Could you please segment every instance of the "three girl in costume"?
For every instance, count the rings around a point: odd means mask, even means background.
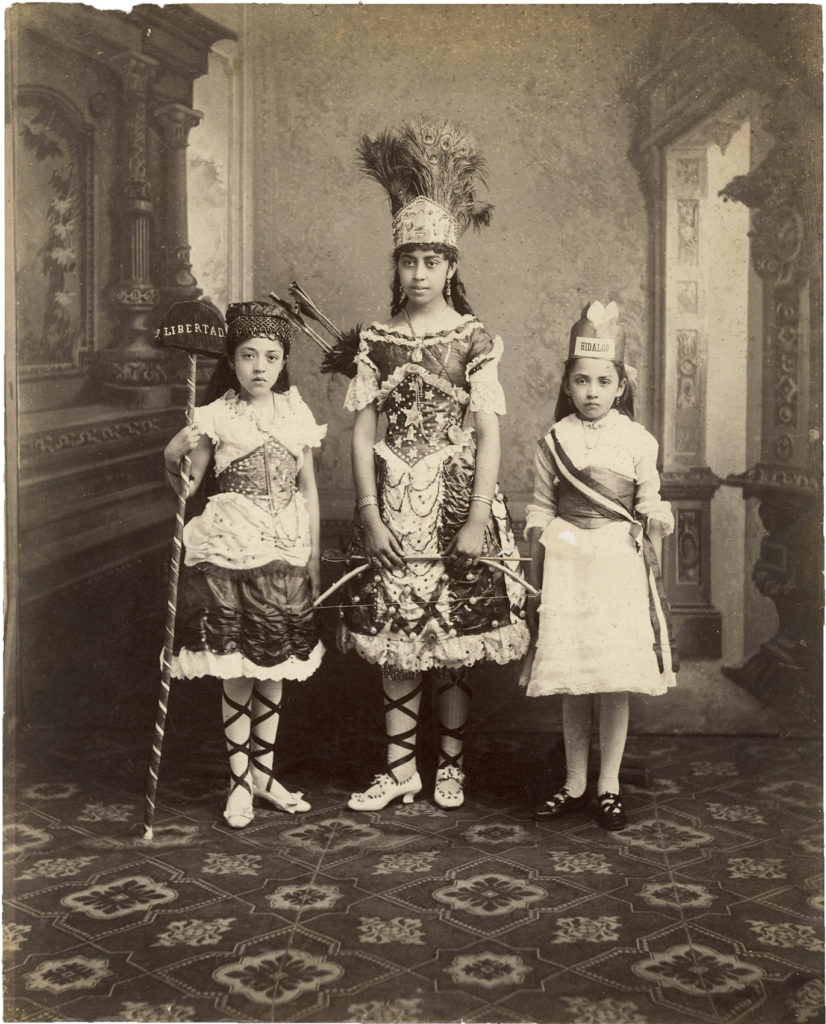
[[[489,222],[492,207],[475,198],[475,180],[483,165],[468,135],[448,122],[422,123],[360,141],[363,169],[388,191],[393,216],[394,272],[391,318],[361,331],[356,370],[344,404],[355,413],[352,453],[358,512],[351,554],[364,554],[375,570],[352,585],[339,630],[339,648],[353,651],[382,670],[388,762],[365,791],[351,794],[348,808],[375,811],[398,797],[408,802],[423,788],[415,757],[423,672],[433,678],[438,706],[440,749],[433,800],[441,807],[459,807],[464,800],[463,743],[471,692],[466,669],[481,660],[503,664],[522,658],[528,643],[523,588],[480,557],[506,558],[515,553],[511,522],[497,480],[499,464],[499,417],[506,409],[497,371],[504,345],[472,313],[457,271],[457,238],[470,225],[481,226]],[[380,414],[387,419],[385,438],[376,443]],[[475,432],[465,423],[472,416]]]
[[[541,605],[529,603],[529,618],[536,648],[526,694],[531,697],[562,693],[566,778],[563,786],[537,809],[535,817],[553,819],[588,806],[587,778],[592,720],[592,697],[598,695],[600,767],[597,789],[598,821],[605,829],[618,830],[625,826],[618,776],[628,730],[628,693],[662,694],[675,684],[676,653],[659,566],[662,538],[674,529],[670,505],[660,499],[656,439],[633,420],[633,393],[624,360],[625,337],[615,304],[593,303],[573,327],[553,426],[536,447],[534,502],[526,509],[526,535],[530,543],[532,583],[542,588]]]
[[[173,650],[172,675],[179,678],[210,676],[223,680],[222,714],[232,782],[223,817],[231,827],[241,828],[252,822],[254,796],[290,814],[311,808],[299,792],[290,792],[273,777],[273,761],[284,680],[305,680],[315,672],[324,654],[314,620],[312,601],[319,591],[319,508],[312,453],[326,434],[288,379],[287,368],[292,328],[276,308],[260,302],[234,303],[227,309],[226,365],[218,366],[208,389],[209,404],[195,409],[195,423],[176,433],[164,451],[166,472],[175,489],[186,485],[180,478],[182,457],[192,455],[188,494],[198,490],[213,459],[218,492],[210,497],[202,514],[190,520],[184,530],[185,553]]]

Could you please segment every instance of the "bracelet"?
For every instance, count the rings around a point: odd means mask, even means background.
[[[165,462],[165,470],[169,475],[180,478],[183,477],[181,473],[169,468],[169,467]]]
[[[368,494],[360,498],[358,502],[358,506],[359,510],[367,507],[374,506],[378,507],[379,502],[376,495],[372,494]]]
[[[472,501],[480,501],[485,503],[492,508],[493,503],[492,499],[486,496],[481,494],[473,493],[470,499]]]

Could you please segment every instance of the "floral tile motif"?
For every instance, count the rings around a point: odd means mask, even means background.
[[[259,854],[243,853],[217,853],[213,852],[205,854],[203,865],[201,869],[202,874],[207,875],[257,876],[261,873],[263,856]]]
[[[94,988],[106,979],[114,976],[105,957],[73,956],[43,961],[36,969],[23,974],[26,988],[31,993],[43,992],[52,995],[60,995]]]
[[[328,985],[342,977],[344,973],[343,967],[325,958],[296,949],[281,948],[267,951],[258,955],[245,957],[239,961],[217,968],[213,975],[217,982],[228,987],[230,991],[259,1006],[276,1006],[296,1000],[304,992],[318,991],[322,985]]]
[[[760,944],[788,949],[800,947],[810,952],[824,952],[824,942],[822,937],[814,926],[791,922],[771,923],[767,921],[753,920],[748,920],[748,924],[755,936],[756,942]]]
[[[425,941],[421,920],[417,918],[408,918],[396,917],[388,919],[373,917],[360,917],[359,922],[359,936],[362,943],[378,944],[382,945],[396,943],[407,945],[423,945]]]
[[[81,791],[81,787],[71,782],[52,781],[50,782],[38,783],[23,788],[20,792],[20,797],[24,800],[41,802],[41,801],[64,800],[70,799]]]
[[[424,999],[420,997],[414,998],[406,998],[400,997],[393,1000],[370,1000],[359,1003],[351,1003],[347,1008],[348,1015],[342,1019],[346,1021],[362,1022],[366,1024],[403,1024],[407,1022],[416,1022],[425,1020]]]
[[[764,973],[762,968],[735,955],[722,953],[712,948],[698,944],[679,944],[632,964],[632,971],[639,977],[664,989],[673,988],[687,995],[705,997],[710,995],[727,994],[748,989],[763,979]]]
[[[452,885],[433,891],[432,896],[435,900],[446,904],[454,910],[462,910],[475,916],[497,916],[511,914],[518,910],[522,910],[547,897],[547,890],[527,883],[523,880],[509,875],[489,873],[455,881]]]
[[[548,855],[550,859],[552,870],[556,873],[565,874],[612,875],[612,870],[609,859],[602,853],[587,851],[567,852],[569,851],[548,850]]]
[[[169,948],[177,946],[197,947],[218,945],[236,919],[234,918],[218,918],[212,920],[194,919],[174,921],[170,921],[152,945]]]
[[[45,847],[51,844],[53,840],[52,834],[44,829],[35,828],[24,823],[3,825],[3,851],[5,856],[10,857]]]
[[[744,856],[728,858],[728,874],[731,879],[786,879],[787,873],[784,860],[780,858],[759,858]]]
[[[171,902],[178,898],[178,893],[146,876],[128,876],[115,879],[103,885],[95,885],[79,891],[68,894],[61,899],[61,905],[85,914],[89,917],[104,920],[127,916]]]
[[[376,875],[419,874],[432,874],[434,863],[439,856],[439,851],[413,851],[385,854],[378,857],[372,873]]]
[[[521,986],[532,969],[519,954],[494,951],[484,951],[476,953],[461,955],[454,958],[450,965],[444,968],[445,973],[450,976],[454,984],[474,987],[478,986],[483,989],[492,990],[497,988]]]
[[[12,923],[3,923],[3,951],[4,955],[11,953],[20,951],[26,944],[30,933],[32,929],[32,925]]]
[[[463,832],[463,837],[469,842],[475,844],[501,845],[519,847],[536,842],[534,835],[520,825],[513,825],[505,823],[485,823],[471,826]]]
[[[180,765],[167,750],[168,778],[151,842],[144,841],[140,820],[145,752],[103,742],[92,758],[78,737],[76,760],[17,761],[17,816],[7,816],[4,937],[7,1020],[241,1021],[343,1021],[547,1024],[823,1024],[823,805],[814,771],[819,744],[764,738],[759,740],[709,737],[633,737],[628,748],[648,762],[650,786],[627,786],[630,825],[623,833],[605,834],[588,814],[563,826],[532,821],[533,781],[546,755],[544,737],[513,735],[507,749],[493,733],[473,739],[479,762],[471,797],[458,814],[442,811],[427,798],[364,816],[342,811],[346,782],[333,777],[346,758],[331,757],[329,765],[290,764],[289,776],[313,781],[313,813],[295,818],[262,809],[249,829],[234,833],[219,820],[225,785],[220,746],[211,732],[204,742],[180,744]],[[101,772],[116,753],[122,771]],[[353,776],[364,774],[356,757]]]
[[[571,1021],[586,1021],[590,1024],[652,1024],[651,1019],[642,1012],[639,1003],[633,1000],[618,998],[590,998],[582,996],[564,997],[560,1000],[567,1009]]]
[[[52,879],[66,877],[73,877],[83,872],[85,868],[94,863],[97,858],[93,856],[87,857],[65,858],[46,858],[40,859],[31,864],[27,869],[17,875],[17,881],[30,880],[42,878]]]
[[[271,909],[281,911],[301,912],[307,910],[325,910],[333,908],[342,898],[342,893],[337,885],[312,883],[302,883],[278,886],[264,898]]]
[[[703,885],[686,883],[675,881],[645,883],[640,891],[640,896],[643,902],[650,907],[671,908],[682,913],[687,910],[698,909],[708,909],[714,905],[717,895],[711,892]]]

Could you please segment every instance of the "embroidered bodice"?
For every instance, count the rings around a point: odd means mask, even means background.
[[[257,502],[265,501],[273,512],[277,512],[286,507],[294,494],[297,469],[297,458],[276,439],[269,436],[264,444],[229,464],[218,477],[220,493],[240,493]]]
[[[505,413],[504,395],[498,380],[498,367],[503,347],[500,337],[492,338],[475,316],[466,315],[456,327],[415,338],[407,328],[375,324],[361,333],[356,375],[348,390],[345,407],[355,412],[373,402],[387,414],[386,444],[408,461],[414,461],[429,453],[466,440],[462,427],[466,410]]]

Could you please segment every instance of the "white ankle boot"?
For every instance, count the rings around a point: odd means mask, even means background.
[[[375,776],[370,786],[364,792],[353,792],[346,806],[350,809],[354,810],[369,811],[380,810],[396,799],[401,798],[404,804],[412,802],[415,796],[421,791],[422,783],[417,770],[410,777],[399,782],[391,772],[380,773]]]

